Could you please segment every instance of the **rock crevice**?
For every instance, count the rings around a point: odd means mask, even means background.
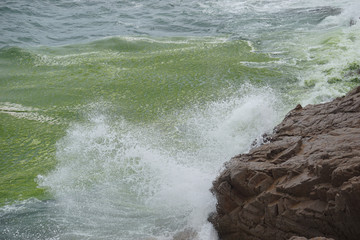
[[[252,149],[249,153],[236,156],[226,163],[223,171],[214,182],[212,190],[218,199],[217,210],[209,219],[214,225],[218,232],[221,239],[228,240],[237,239],[255,240],[266,239],[302,239],[318,237],[346,240],[360,239],[360,86],[344,96],[327,103],[303,107],[299,105],[287,114],[285,118],[274,130],[273,134],[264,136],[264,144]]]

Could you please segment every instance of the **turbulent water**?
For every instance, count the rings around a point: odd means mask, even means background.
[[[226,161],[236,154],[248,151],[254,139],[271,130],[298,102],[304,105],[327,101],[343,94],[360,83],[359,69],[360,59],[360,3],[356,0],[147,0],[58,0],[2,0],[0,7],[0,239],[130,239],[151,240],[179,239],[187,234],[193,239],[216,240],[218,236],[206,219],[215,209],[216,201],[209,190],[213,181]]]

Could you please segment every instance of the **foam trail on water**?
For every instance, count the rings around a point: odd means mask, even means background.
[[[4,113],[20,119],[25,119],[32,120],[44,123],[55,124],[60,124],[60,121],[54,118],[45,115],[43,110],[36,108],[29,107],[18,104],[6,102],[0,102],[0,113]]]

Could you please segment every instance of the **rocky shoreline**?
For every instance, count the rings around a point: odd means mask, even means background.
[[[209,217],[222,240],[280,240],[285,239],[300,240],[313,238],[318,239],[353,240],[360,239],[360,87],[357,87],[346,95],[327,103],[303,107],[299,105],[289,113],[281,123],[275,127],[273,134],[264,136],[264,144],[252,149],[248,154],[237,155],[225,164],[225,168],[213,183],[212,191],[215,195],[218,202],[216,212]]]

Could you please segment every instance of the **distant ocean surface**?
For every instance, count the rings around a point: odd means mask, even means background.
[[[107,0],[1,0],[0,8],[0,239],[9,240],[27,239],[70,240],[168,240],[181,235],[184,231],[199,240],[217,240],[217,234],[207,220],[210,213],[215,211],[216,201],[209,190],[224,163],[236,154],[247,152],[255,139],[261,140],[261,134],[272,131],[290,109],[299,103],[303,105],[325,102],[342,95],[360,83],[360,2],[356,0],[149,0],[125,1]]]

